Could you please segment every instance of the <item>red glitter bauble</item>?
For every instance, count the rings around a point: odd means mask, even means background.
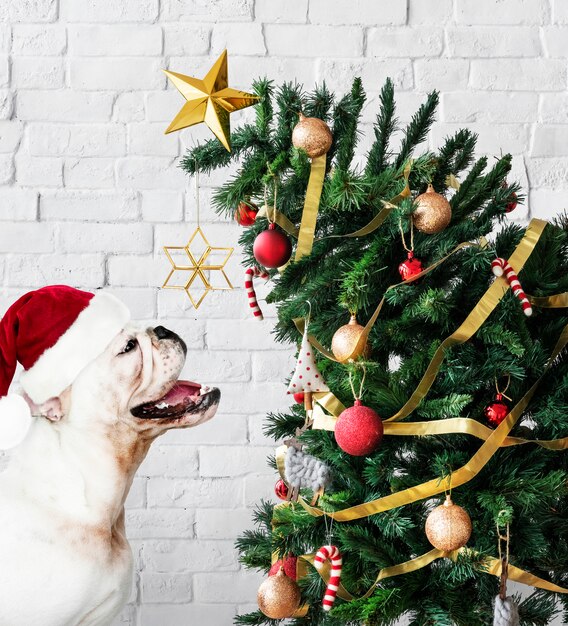
[[[361,400],[356,400],[354,406],[346,409],[340,415],[335,426],[335,439],[340,448],[347,453],[354,456],[364,456],[376,450],[381,442],[383,435],[383,426],[382,421],[378,414],[372,409],[362,405]]]
[[[502,394],[497,394],[495,401],[491,402],[484,410],[485,417],[491,426],[496,427],[506,418],[510,410],[507,404],[501,399],[503,398]]]
[[[246,227],[251,226],[255,222],[258,211],[258,206],[257,208],[254,204],[241,201],[238,206],[235,213],[235,220],[242,226]]]
[[[274,489],[276,496],[282,500],[287,500],[289,490],[286,484],[283,479],[279,479],[275,485]]]
[[[305,397],[303,392],[296,392],[298,393],[294,393],[293,395],[295,402],[299,404],[303,404],[305,399]]]
[[[400,264],[398,269],[402,280],[407,280],[412,277],[419,273],[423,271],[423,266],[421,260],[415,257],[413,252],[409,250],[408,254],[408,258]]]
[[[276,229],[274,223],[271,223],[268,230],[261,232],[256,238],[253,245],[253,254],[256,260],[263,266],[270,269],[280,267],[286,264],[290,258],[292,251],[292,246],[288,237],[282,232]]]
[[[280,569],[280,567],[284,567],[284,571],[287,576],[293,580],[297,580],[297,557],[293,556],[289,556],[284,559],[279,560],[275,562],[272,566],[269,571],[269,576],[276,575]]]

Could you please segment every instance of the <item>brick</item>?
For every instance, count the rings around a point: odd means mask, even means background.
[[[565,189],[568,185],[568,158],[564,155],[560,157],[548,158],[529,158],[526,163],[527,173],[531,188]]]
[[[34,191],[15,188],[0,188],[0,220],[12,220],[16,221],[25,220],[35,220],[37,216],[38,198],[38,193]]]
[[[208,53],[210,48],[211,32],[211,27],[207,25],[184,23],[168,23],[163,24],[164,38],[164,53],[169,56],[181,56],[204,55]]]
[[[344,60],[326,59],[319,59],[318,63],[317,76],[319,81],[325,80],[330,89],[343,93],[347,92],[355,76],[361,77],[365,90],[372,92],[379,92],[388,77],[392,79],[397,89],[410,89],[413,85],[412,65],[409,59],[348,59]]]
[[[208,351],[204,353],[188,350],[187,362],[192,363],[199,363],[199,376],[201,380],[207,381],[207,384],[221,383],[225,380],[230,380],[234,382],[250,382],[251,374],[250,359],[248,355],[231,352]]]
[[[61,223],[60,228],[60,241],[62,249],[68,252],[133,252],[137,253],[150,252],[152,248],[152,227],[146,224],[78,223]]]
[[[155,317],[155,289],[149,289],[121,288],[114,287],[110,287],[106,290],[111,293],[124,302],[131,312],[132,318],[134,320],[153,318]]]
[[[265,415],[259,415],[252,415],[248,418],[249,426],[249,443],[253,446],[269,446],[274,447],[274,440],[263,433]],[[280,374],[283,379],[285,375],[289,375],[289,369],[288,372]]]
[[[125,505],[128,508],[142,508],[146,506],[146,478],[135,477],[132,484],[126,500]]]
[[[25,186],[59,187],[63,184],[62,172],[63,168],[62,159],[58,158],[42,157],[34,157],[24,153],[19,153],[16,159],[16,180],[18,184]]]
[[[274,492],[274,486],[278,477],[270,467],[266,466],[265,473],[261,474],[260,473],[248,475],[244,478],[245,486],[245,506],[252,508],[256,506],[261,497],[265,499],[269,498],[278,504],[279,500]]]
[[[163,156],[178,156],[179,152],[179,146],[176,134],[166,136],[164,133],[164,125],[161,123],[137,123],[128,125],[128,152],[135,155],[150,156],[154,155]]]
[[[492,90],[533,91],[557,91],[566,89],[566,62],[553,59],[536,59],[507,59],[475,60],[471,61],[471,70],[470,85],[475,88]]]
[[[401,27],[399,28],[374,28],[369,31],[367,39],[367,55],[382,57],[412,57],[437,56],[441,54],[443,47],[443,30],[439,28],[417,28]]]
[[[493,0],[457,0],[455,11],[457,23],[470,24],[543,24],[550,20],[549,2],[545,0],[501,0],[497,3]]]
[[[286,0],[256,0],[255,5],[255,18],[257,22],[274,23],[306,23],[308,11],[308,0],[294,0],[294,2],[290,2]]]
[[[108,259],[108,279],[109,285],[115,286],[138,287],[152,287],[161,285],[165,279],[167,272],[167,268],[162,260],[155,259],[150,255],[143,256],[139,255],[114,255]]]
[[[146,96],[146,112],[147,120],[151,122],[164,122],[163,131],[167,128],[166,122],[170,122],[178,112],[182,105],[182,101],[180,101],[179,96],[175,91],[169,89],[166,91],[159,91],[149,92]]]
[[[221,571],[233,571],[238,569],[237,553],[231,541],[198,541],[194,540],[174,541],[163,540],[150,542],[144,546],[143,551],[145,566],[153,572],[162,573],[168,573],[185,571],[194,572]],[[230,516],[232,512],[226,511],[226,515]]]
[[[23,125],[16,121],[0,121],[0,152],[15,152],[19,145],[23,134]]]
[[[82,157],[99,156],[121,156],[125,154],[126,144],[126,133],[123,125],[113,124],[100,125],[58,124],[48,124],[40,123],[28,125],[30,152],[33,156],[78,156]]]
[[[232,54],[239,55],[262,55],[267,54],[262,31],[262,25],[254,23],[217,23],[213,28],[211,43],[211,49],[213,54],[218,55],[226,48],[230,50]]]
[[[406,2],[391,2],[387,0],[353,0],[347,3],[331,3],[326,0],[311,0],[309,8],[309,19],[312,24],[332,24],[336,25],[353,24],[359,24],[366,26],[370,24],[377,25],[406,24],[407,10]]]
[[[20,89],[32,88],[33,89],[56,89],[64,86],[64,70],[63,59],[60,57],[13,57],[12,62],[12,87]]]
[[[165,221],[178,222],[183,219],[183,197],[180,192],[165,190],[147,190],[142,192],[142,214],[144,221],[164,222]]]
[[[410,0],[408,8],[408,24],[412,26],[420,26],[426,24],[430,24],[439,25],[444,23],[453,21],[453,5],[452,0]]]
[[[137,608],[133,605],[130,604],[123,607],[118,616],[111,622],[111,626],[137,626]]]
[[[172,158],[156,157],[139,157],[133,156],[125,159],[118,159],[116,171],[117,172],[117,187],[132,187],[136,189],[181,189],[185,187],[186,181],[185,175],[180,169]]]
[[[504,57],[532,57],[541,55],[541,46],[538,27],[524,26],[505,26],[501,27],[485,26],[476,28],[466,27],[450,27],[446,31],[449,52],[452,56],[465,57],[485,57],[489,58]]]
[[[278,360],[274,359],[269,352],[257,352],[252,355],[252,377],[254,381],[259,382],[272,381],[281,379],[295,368],[295,359],[291,353],[287,359],[284,354],[280,355]]]
[[[472,132],[478,134],[477,149],[477,154],[494,155],[499,154],[501,150],[505,153],[520,154],[524,153],[528,150],[530,134],[528,126],[515,124],[504,124],[472,123],[467,126]],[[432,130],[432,140],[434,146],[442,145],[446,137],[454,134],[464,126],[461,124],[435,124]]]
[[[568,125],[558,125],[550,126],[538,125],[535,130],[532,149],[530,154],[534,157],[539,157],[556,156],[560,157],[566,155],[566,145],[568,142]]]
[[[3,23],[0,22],[0,52],[10,52],[11,45],[12,41],[12,32],[9,24]]]
[[[130,58],[118,58],[70,57],[70,79],[71,87],[75,90],[149,90],[163,87],[165,80],[164,74],[160,71],[162,62],[158,59]]]
[[[196,512],[196,534],[199,539],[232,539],[242,533],[244,530],[252,527],[252,512],[248,509],[198,509]]]
[[[13,110],[13,97],[11,92],[7,90],[0,90],[0,119],[8,119],[11,117]]]
[[[57,17],[57,0],[30,0],[26,2],[22,2],[19,0],[4,0],[0,14],[0,21],[7,21],[8,23],[21,22],[49,22],[54,21]]]
[[[567,52],[566,43],[568,40],[568,26],[561,27],[555,26],[553,27],[547,27],[543,29],[544,35],[544,43],[547,56],[552,57],[566,57]]]
[[[273,454],[273,448],[252,448],[248,446],[235,446],[231,447],[224,447],[222,453],[213,447],[201,447],[199,453],[199,471],[201,476],[206,478],[215,477],[222,477],[241,476],[250,472],[254,471],[265,464],[268,455]]]
[[[225,402],[224,393],[224,385],[221,385],[221,400],[220,407],[214,418],[189,432],[174,429],[165,434],[160,441],[164,444],[180,444],[189,445],[210,444],[216,446],[227,444],[245,444],[247,440],[247,429],[246,420],[242,415],[224,414],[224,410],[233,409]],[[182,373],[183,378],[197,378],[199,382],[209,384],[211,381],[201,377],[199,363],[193,363],[185,366],[194,372]],[[171,327],[172,325],[169,320],[166,326]],[[182,338],[186,341],[186,337],[182,334]]]
[[[266,337],[259,330],[259,325],[257,320],[249,317],[247,320],[228,320],[222,325],[215,323],[210,324],[208,328],[208,337],[209,347],[213,349],[240,350],[261,350],[265,349],[272,350],[278,349],[283,350],[289,349],[289,346],[283,346],[266,341]]]
[[[69,90],[53,91],[33,91],[19,90],[17,97],[17,114],[20,119],[31,121],[100,122],[109,120],[111,115],[113,99],[112,94],[105,93],[82,92]]]
[[[142,623],[146,626],[161,626],[165,624],[208,624],[223,625],[232,624],[235,612],[234,607],[230,605],[208,604],[197,604],[194,603],[185,605],[173,604],[166,605],[162,604],[156,605],[148,604],[141,607],[141,615]]]
[[[458,90],[467,88],[469,69],[469,61],[464,59],[427,58],[429,59],[417,59],[414,64],[416,87],[422,91],[429,92],[435,89],[446,91]]]
[[[139,469],[138,474],[142,476],[151,477],[162,477],[166,478],[177,477],[181,478],[186,477],[194,478],[198,476],[198,459],[197,450],[187,445],[160,445],[154,444]]]
[[[244,486],[241,480],[223,479],[188,479],[178,480],[159,478],[151,478],[148,483],[148,502],[150,507],[174,507],[178,509],[188,508],[192,509],[214,507],[218,508],[222,505],[232,507],[239,507],[242,503]]]
[[[65,160],[64,165],[64,175],[65,187],[71,189],[84,188],[97,189],[114,187],[114,159],[110,158],[88,157],[70,158]]]
[[[145,116],[144,107],[144,97],[143,93],[137,91],[135,92],[118,93],[114,104],[112,117],[113,121],[120,122],[136,122],[144,120]]]
[[[230,21],[251,21],[253,14],[254,0],[216,0],[213,2],[204,2],[201,0],[163,0],[162,7],[161,18],[165,21],[188,21],[192,22],[199,20],[210,22],[216,22],[217,20]]]
[[[554,24],[555,23],[568,24],[568,4],[563,0],[553,0],[552,20]]]
[[[47,224],[35,223],[13,222],[15,223],[3,223],[0,229],[0,251],[4,253],[42,253],[54,251],[54,233],[53,226]]]
[[[0,58],[0,87],[8,87],[10,82],[10,68],[9,59],[7,55],[2,55]]]
[[[210,573],[196,574],[194,577],[194,593],[196,601],[201,602],[216,602],[233,603],[242,601],[245,598],[252,598],[256,597],[257,589],[265,577],[259,572],[248,572],[242,571],[235,573],[222,573],[216,574]],[[224,591],[222,596],[219,595],[218,590],[220,587]]]
[[[8,184],[12,182],[14,177],[14,162],[13,158],[11,154],[0,154],[0,184]]]
[[[335,27],[312,25],[289,25],[267,24],[264,29],[267,50],[269,55],[278,55],[295,57],[357,57],[363,55],[363,33],[362,29],[350,26],[339,26]]]
[[[81,254],[77,255],[44,255],[40,256],[34,255],[16,255],[6,258],[6,285],[11,286],[37,288],[43,286],[47,283],[66,284],[73,286],[81,285],[93,288],[101,287],[104,283],[104,260],[102,255]],[[53,248],[49,239],[47,243],[48,250]]]
[[[193,512],[185,510],[182,515],[179,509],[163,508],[153,508],[149,509],[131,509],[126,511],[126,520],[127,536],[131,539],[179,538],[189,538],[193,537]]]
[[[117,2],[110,0],[91,0],[87,3],[78,3],[74,0],[61,0],[61,15],[67,22],[80,22],[84,23],[93,22],[113,23],[118,22],[154,22],[158,16],[159,10],[159,0],[124,0]]]
[[[547,93],[541,95],[540,116],[542,122],[547,123],[568,123],[568,94],[564,93]]]
[[[537,119],[538,103],[538,94],[526,93],[494,92],[477,92],[465,92],[446,93],[442,94],[442,115],[445,122],[471,123],[476,122],[503,123],[511,122],[530,123]]]
[[[548,220],[558,216],[564,209],[566,201],[566,190],[535,189],[530,191],[528,200],[528,204],[530,208],[530,217],[537,218]]]
[[[116,24],[112,25],[83,24],[79,25],[70,25],[68,29],[69,35],[69,53],[76,56],[139,56],[161,55],[162,50],[162,32],[159,25],[137,24]]]
[[[66,50],[66,34],[65,27],[59,24],[55,25],[16,24],[13,29],[12,42],[12,54],[17,55],[29,55],[34,56],[47,55],[60,55]]]
[[[286,397],[285,388],[281,382],[263,383],[256,383],[247,385],[247,393],[243,394],[243,388],[241,384],[232,384],[229,380],[223,384],[222,390],[224,406],[230,407],[231,413],[241,413],[245,415],[249,415],[251,410],[251,398],[256,397],[261,397],[263,401],[263,410],[267,412],[282,410],[289,408],[289,397]],[[270,349],[270,343],[265,343],[266,347]],[[279,359],[276,353],[274,358]],[[274,350],[275,343],[271,346]]]
[[[114,222],[125,221],[131,222],[139,217],[138,197],[135,193],[90,191],[83,192],[59,190],[53,193],[42,193],[40,200],[40,214],[42,219],[51,220],[71,220],[88,222],[106,220]]]
[[[143,603],[148,603],[189,602],[191,599],[191,574],[178,572],[174,577],[169,573],[165,574],[147,571],[141,572],[141,599]]]
[[[234,87],[249,91],[253,81],[260,76],[293,76],[295,80],[302,84],[311,85],[315,79],[315,58],[311,55],[305,55],[312,58],[295,57],[292,55],[278,58],[270,55],[263,57],[237,56],[230,59],[232,81]],[[245,117],[254,115],[254,110],[250,108],[232,115],[232,124],[240,123]],[[192,135],[196,134],[194,129]]]

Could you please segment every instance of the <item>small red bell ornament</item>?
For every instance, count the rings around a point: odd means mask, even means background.
[[[484,414],[489,424],[494,427],[498,427],[508,414],[510,410],[509,406],[503,399],[503,394],[497,392],[495,400],[486,406],[484,410]]]
[[[404,281],[409,279],[423,271],[423,266],[422,261],[418,258],[414,256],[414,252],[408,250],[407,259],[400,264],[398,269],[402,280]]]
[[[240,226],[246,227],[250,226],[255,223],[258,211],[259,210],[257,206],[250,202],[243,201],[239,203],[239,204],[235,212],[235,219]]]
[[[253,245],[253,254],[258,263],[266,268],[272,269],[280,267],[286,264],[290,259],[292,252],[292,246],[290,240],[281,230],[277,229],[275,223],[269,223],[268,229],[260,233],[256,238]]]

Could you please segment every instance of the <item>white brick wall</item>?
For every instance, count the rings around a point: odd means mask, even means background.
[[[281,379],[291,368],[291,350],[274,346],[271,332],[274,310],[263,324],[251,319],[242,290],[209,295],[197,314],[180,293],[156,289],[169,270],[161,245],[183,242],[194,218],[193,189],[175,161],[187,146],[210,135],[203,126],[164,137],[163,130],[182,104],[181,96],[166,83],[161,67],[201,76],[224,47],[229,46],[231,85],[246,89],[254,77],[266,74],[276,81],[299,79],[308,85],[326,79],[332,88],[346,91],[354,74],[362,75],[370,97],[363,116],[367,126],[374,118],[378,90],[388,75],[398,87],[399,115],[406,122],[427,90],[439,88],[442,92],[439,122],[429,138],[433,145],[464,124],[480,134],[480,153],[513,152],[515,173],[529,196],[530,210],[520,206],[511,218],[551,217],[564,207],[568,187],[568,3],[564,0],[120,0],[0,0],[0,314],[20,293],[53,281],[88,288],[106,287],[125,300],[139,319],[158,319],[187,338],[191,353],[186,375],[220,385],[225,395],[216,420],[194,431],[169,433],[155,446],[141,468],[129,498],[128,525],[139,569],[130,604],[115,624],[145,626],[190,624],[229,625],[235,610],[251,608],[260,578],[240,568],[232,541],[250,522],[250,504],[271,495],[274,479],[264,462],[272,447],[260,431],[264,411],[287,406]],[[227,176],[222,171],[202,180],[203,218],[212,241],[234,245],[239,226],[216,218],[207,206],[211,188]],[[230,263],[229,273],[236,286],[242,284],[238,252]],[[362,153],[371,139],[361,140]]]

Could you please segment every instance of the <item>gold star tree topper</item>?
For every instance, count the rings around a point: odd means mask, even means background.
[[[166,70],[164,72],[187,101],[166,130],[166,134],[203,122],[208,126],[229,152],[231,150],[230,139],[230,113],[251,106],[260,99],[255,95],[228,87],[228,72],[227,49],[220,56],[203,79],[199,79]]]

